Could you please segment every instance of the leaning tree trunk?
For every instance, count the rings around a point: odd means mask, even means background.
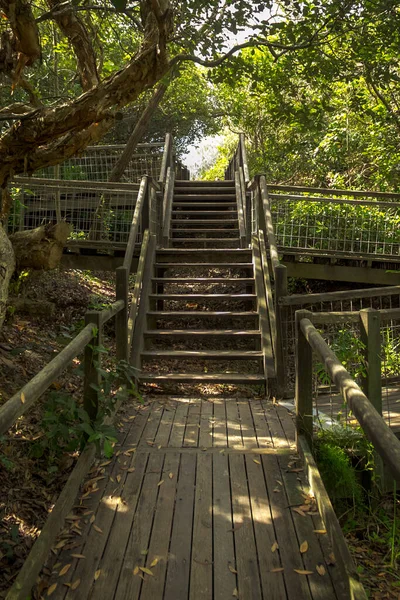
[[[6,313],[6,306],[8,295],[8,289],[10,280],[15,268],[15,257],[12,245],[1,222],[0,223],[0,329],[1,329]]]
[[[152,117],[164,96],[168,87],[168,83],[161,82],[156,89],[153,95],[136,124],[120,157],[114,166],[107,181],[114,182],[119,182],[126,169],[137,146],[144,134]],[[89,232],[89,240],[101,240],[104,233],[104,224],[107,214],[110,209],[110,197],[106,194],[102,194],[98,203],[95,213],[92,225]]]

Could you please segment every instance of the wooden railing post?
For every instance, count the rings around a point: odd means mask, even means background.
[[[116,269],[116,300],[123,300],[125,304],[123,309],[117,313],[115,326],[116,332],[116,355],[118,361],[122,360],[127,362],[129,357],[128,354],[127,333],[128,317],[128,296],[129,274],[129,268],[122,266]]]
[[[287,268],[283,265],[276,265],[274,269],[275,297],[276,338],[275,349],[275,365],[277,380],[277,386],[278,394],[282,397],[286,394],[287,388],[287,373],[286,362],[287,358],[285,350],[286,341],[284,333],[285,331],[285,308],[279,302],[281,297],[287,296],[288,292],[287,283]]]
[[[304,335],[300,327],[301,320],[310,316],[310,312],[305,310],[295,312],[296,334],[296,373],[295,394],[296,416],[296,430],[297,436],[304,435],[310,448],[312,449],[313,433],[313,395],[312,391],[313,385],[313,353],[310,345]]]
[[[365,375],[362,376],[360,387],[368,399],[380,415],[382,415],[382,392],[381,369],[381,336],[380,332],[381,318],[380,311],[372,308],[360,309],[360,328],[361,340],[365,346],[363,350],[365,366]],[[379,490],[389,489],[392,481],[384,466],[382,459],[378,453],[374,450],[373,455],[373,470],[374,476],[371,483],[376,486]]]
[[[102,327],[100,311],[88,311],[85,315],[85,325],[92,324],[95,331],[92,341],[85,346],[84,357],[84,400],[83,405],[91,420],[95,421],[98,412],[99,398],[99,390],[101,383],[101,376],[99,370],[101,353],[96,349],[101,345],[102,335],[101,329]]]
[[[361,340],[365,346],[364,353],[364,357],[366,368],[366,374],[362,377],[361,388],[379,414],[382,415],[382,394],[381,371],[381,339],[380,330],[381,318],[378,310],[372,308],[360,309],[360,320]]]

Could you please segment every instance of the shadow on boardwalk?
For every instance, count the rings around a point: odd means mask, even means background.
[[[225,600],[236,597],[242,600],[322,599],[346,598],[341,572],[335,562],[324,527],[309,491],[302,467],[295,450],[293,421],[285,409],[260,399],[194,399],[165,397],[128,410],[122,422],[116,454],[111,461],[102,461],[91,472],[41,577],[42,587],[53,586],[52,598],[60,599]]]

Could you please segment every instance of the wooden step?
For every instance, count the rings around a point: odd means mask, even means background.
[[[193,209],[197,208],[202,209],[208,209],[212,208],[213,209],[224,208],[228,206],[236,206],[236,199],[231,202],[230,201],[220,202],[184,202],[176,201],[172,204],[174,209],[179,208],[185,208],[187,207]]]
[[[179,373],[153,374],[142,372],[139,378],[140,383],[160,383],[165,382],[188,383],[196,382],[199,383],[205,382],[218,384],[219,383],[246,384],[264,384],[266,380],[263,374],[249,374],[227,373]]]
[[[234,180],[211,180],[207,181],[199,180],[192,180],[190,181],[186,180],[182,180],[176,179],[174,184],[178,187],[202,188],[203,187],[233,187],[234,189],[235,184]]]
[[[251,311],[236,312],[230,311],[206,311],[201,310],[197,311],[148,311],[146,315],[153,317],[165,319],[193,318],[193,319],[210,317],[219,318],[258,318],[259,316],[257,312]]]
[[[200,277],[197,278],[193,277],[189,278],[181,277],[156,277],[151,280],[157,283],[180,284],[211,283],[209,284],[220,283],[229,283],[227,284],[240,283],[250,285],[254,285],[254,278],[231,278],[217,277],[213,278],[207,277],[208,278]]]
[[[228,228],[222,229],[218,228],[210,229],[198,229],[196,228],[194,229],[183,227],[179,228],[172,228],[171,231],[172,234],[183,233],[193,233],[197,234],[202,233],[212,234],[215,233],[219,235],[226,233],[234,233],[238,234],[238,228]],[[234,236],[237,238],[239,235]]]
[[[220,329],[216,330],[176,330],[154,329],[150,329],[145,331],[144,332],[144,336],[148,338],[166,338],[170,337],[175,338],[190,338],[195,339],[217,338],[230,339],[239,337],[256,339],[260,337],[260,330],[224,330]]]
[[[211,202],[215,201],[218,202],[222,200],[222,199],[227,200],[232,202],[236,202],[236,197],[234,193],[228,194],[230,193],[212,194],[201,194],[201,197],[198,193],[188,194],[174,194],[173,201],[180,201],[178,202],[187,201],[193,201],[198,202],[203,199],[206,201]]]
[[[211,263],[216,266],[220,263],[216,262],[220,259],[221,264],[226,264],[226,260],[238,266],[242,263],[250,263],[252,258],[252,253],[250,249],[244,248],[182,248],[176,247],[174,248],[165,248],[157,250],[156,261],[159,264],[164,261],[167,263],[173,262],[177,264],[190,262],[192,265],[195,264],[206,266]]]
[[[175,222],[181,218],[183,214],[189,217],[196,217],[203,216],[207,218],[207,222],[213,222],[210,217],[220,216],[224,218],[227,222],[237,222],[237,210],[215,211],[178,211],[172,210],[172,217],[176,217],[171,222]],[[197,221],[191,218],[191,222],[203,222],[204,219]],[[235,216],[236,214],[236,218],[235,218],[225,219],[226,216]],[[222,218],[214,221],[217,222],[221,222]]]
[[[189,238],[185,238],[174,237],[172,240],[173,244],[180,243],[195,243],[198,245],[197,249],[201,248],[200,244],[204,244],[208,243],[211,244],[211,247],[205,249],[217,249],[212,247],[212,244],[215,243],[219,244],[222,243],[227,243],[231,244],[235,241],[235,245],[231,248],[228,247],[228,249],[232,249],[236,248],[239,244],[240,238],[236,237],[216,238],[201,238],[197,237]]]
[[[211,195],[215,195],[214,194],[218,196],[222,193],[235,195],[236,191],[234,185],[222,186],[205,186],[197,187],[187,185],[189,186],[177,186],[174,191],[175,194],[186,194],[190,195],[197,194],[201,195],[204,194]]]
[[[185,263],[181,262],[175,263],[166,263],[156,263],[155,268],[171,269],[180,268],[198,268],[198,267],[210,269],[213,268],[234,269],[238,269],[253,270],[253,263],[217,263],[213,262],[209,263]],[[210,277],[211,280],[215,278]]]
[[[163,300],[180,300],[184,301],[189,300],[225,300],[229,299],[230,301],[241,300],[245,301],[254,300],[257,298],[256,294],[249,294],[245,293],[241,294],[225,294],[221,293],[217,294],[189,294],[182,293],[178,294],[149,294],[150,299]]]
[[[141,353],[141,357],[146,360],[160,359],[182,359],[189,360],[193,359],[206,360],[219,360],[223,361],[228,360],[260,360],[264,357],[262,351],[244,350],[209,350],[205,351],[193,350],[179,350],[175,351],[171,350],[147,350]]]

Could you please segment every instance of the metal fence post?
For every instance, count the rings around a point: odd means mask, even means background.
[[[121,266],[116,269],[116,300],[123,300],[125,304],[123,309],[117,313],[115,325],[116,333],[116,355],[118,361],[122,360],[127,362],[129,357],[127,341],[128,311],[128,296],[129,274],[129,268]]]
[[[287,268],[283,265],[277,265],[274,270],[275,292],[275,307],[276,329],[275,358],[275,365],[277,380],[278,394],[282,397],[286,394],[287,388],[287,376],[286,361],[287,359],[285,350],[286,344],[284,333],[284,324],[285,308],[280,305],[279,301],[281,297],[287,296],[288,292],[287,283]]]
[[[297,435],[304,435],[310,448],[312,449],[313,433],[313,395],[312,391],[313,365],[313,356],[312,349],[301,330],[300,325],[301,320],[309,317],[311,313],[305,310],[295,312],[296,334],[296,373],[295,394],[296,416],[296,431]]]
[[[99,389],[101,385],[101,376],[99,371],[101,356],[97,349],[101,345],[102,335],[101,313],[98,311],[88,311],[85,315],[85,325],[92,323],[95,333],[90,343],[86,345],[84,353],[84,408],[92,421],[96,420],[99,402]]]

